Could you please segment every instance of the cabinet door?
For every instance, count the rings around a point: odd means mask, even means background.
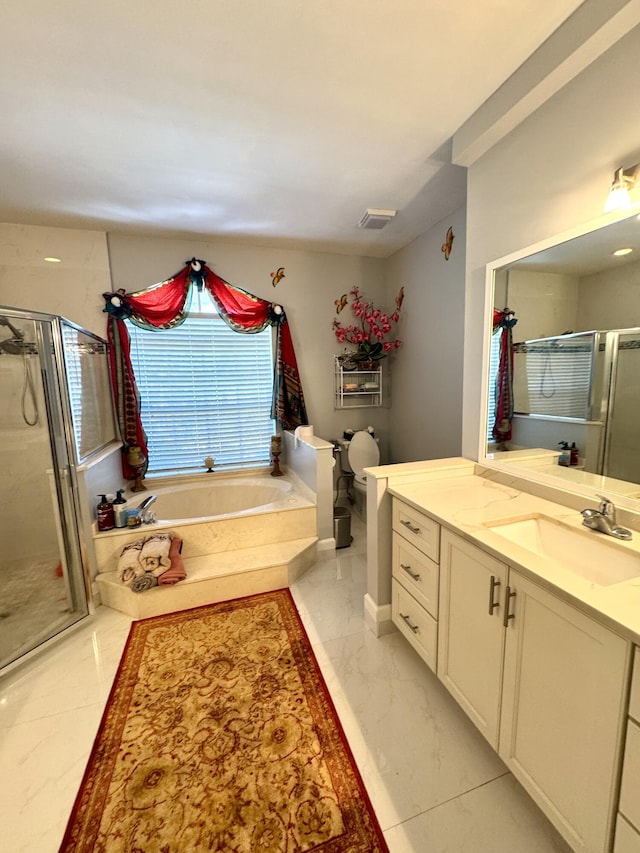
[[[603,853],[610,848],[624,706],[626,678],[630,649],[626,641],[565,602],[511,570],[509,587],[517,593],[511,604],[512,619],[506,632],[505,665],[499,755],[576,852]]]
[[[508,567],[444,528],[441,534],[441,556],[439,610],[438,676],[493,747],[497,750],[505,632],[501,618]],[[490,608],[490,598],[498,605]]]

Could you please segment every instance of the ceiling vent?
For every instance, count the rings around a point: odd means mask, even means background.
[[[358,224],[359,228],[378,230],[384,228],[396,214],[397,210],[373,209],[367,209]]]

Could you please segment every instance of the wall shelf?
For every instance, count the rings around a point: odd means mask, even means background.
[[[382,362],[377,362],[377,366],[372,369],[366,370],[359,369],[353,370],[344,370],[341,357],[335,356],[334,364],[335,409],[343,409],[373,407],[380,407],[382,403]]]

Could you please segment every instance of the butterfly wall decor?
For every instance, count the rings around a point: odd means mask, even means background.
[[[270,275],[272,279],[272,284],[274,288],[285,276],[284,267],[279,267],[275,272],[271,272]]]
[[[339,314],[343,310],[347,303],[347,293],[344,293],[340,298],[334,301],[334,303],[336,306],[336,314]]]
[[[445,241],[441,246],[441,250],[444,254],[445,260],[449,259],[452,249],[453,240],[455,235],[453,233],[452,226],[450,226],[447,231]]]

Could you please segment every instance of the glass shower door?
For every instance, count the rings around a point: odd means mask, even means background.
[[[638,424],[640,417],[640,329],[632,329],[621,332],[608,332],[617,337],[617,345],[614,349],[605,450],[604,469],[603,473],[607,476],[640,484],[640,445],[638,441]]]
[[[56,362],[55,326],[51,320],[40,319],[32,312],[0,312],[0,471],[0,527],[2,546],[0,553],[0,669],[9,665],[86,616],[88,609],[80,552],[63,415],[60,365]]]

